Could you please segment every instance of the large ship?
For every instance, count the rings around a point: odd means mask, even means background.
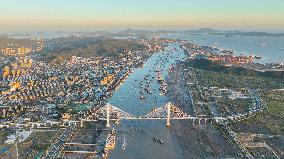
[[[104,158],[106,158],[108,156],[109,150],[113,150],[115,148],[116,140],[116,134],[114,129],[113,128],[110,134],[108,134],[105,145],[104,150],[102,156]]]

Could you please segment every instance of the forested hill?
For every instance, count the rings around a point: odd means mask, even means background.
[[[185,63],[189,66],[194,68],[203,69],[209,71],[220,72],[224,73],[231,74],[246,76],[264,77],[269,78],[276,78],[282,80],[284,80],[284,72],[282,71],[270,71],[262,72],[246,68],[233,66],[226,66],[219,62],[216,62],[210,61],[206,59],[195,59]]]
[[[79,45],[67,45],[62,47],[58,47],[57,49],[50,51],[43,56],[48,59],[53,58],[57,56],[61,56],[65,58],[68,58],[72,56],[88,57],[105,56],[114,56],[118,55],[123,52],[143,50],[145,47],[144,45],[140,44],[135,40],[124,40],[118,39],[120,40],[114,39],[100,39],[102,40],[93,41],[92,44],[82,45],[80,47],[76,47]]]
[[[27,47],[31,47],[35,42],[34,40],[28,39],[17,39],[5,37],[0,36],[0,48],[12,48],[23,47],[23,46]]]

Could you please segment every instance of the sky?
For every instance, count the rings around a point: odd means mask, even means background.
[[[201,27],[226,28],[267,29],[284,30],[284,0],[0,0],[0,31],[16,31],[25,30],[36,31],[59,30],[83,30],[121,28],[196,28]]]

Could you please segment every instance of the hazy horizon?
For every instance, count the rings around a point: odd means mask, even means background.
[[[47,30],[49,29],[27,30],[9,30],[11,31],[5,30],[0,30],[0,34],[4,35],[5,34],[24,34],[43,33],[54,33],[58,32],[67,33],[72,33],[89,32],[106,31],[115,33],[118,32],[123,31],[127,29],[139,30],[154,31],[164,30],[171,31],[176,31],[180,32],[188,30],[196,30],[206,28],[208,28],[220,31],[235,31],[237,30],[247,32],[252,32],[254,31],[259,32],[278,33],[284,33],[284,28],[235,28],[230,28],[210,27],[206,27],[208,26],[200,27],[166,27],[160,26],[162,27],[156,26],[158,27],[131,27],[111,28],[86,28],[68,29],[64,29],[66,30],[61,29]]]
[[[177,1],[169,0],[146,0],[142,1],[128,0],[112,0],[100,1],[84,0],[80,1],[68,0],[62,0],[58,1],[52,0],[31,0],[25,1],[17,0],[1,1],[0,12],[1,19],[0,23],[1,33],[8,32],[26,32],[49,31],[82,31],[105,30],[122,30],[128,28],[157,29],[184,29],[208,27],[213,28],[221,28],[225,30],[233,30],[237,29],[242,30],[273,31],[271,32],[283,31],[284,25],[284,1],[280,0],[276,0],[270,1],[266,0],[262,1],[256,0],[233,0],[229,1],[223,0],[216,1],[206,0],[196,1],[198,0],[181,0]]]

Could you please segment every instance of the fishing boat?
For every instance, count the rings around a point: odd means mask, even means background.
[[[164,143],[163,139],[160,139],[153,137],[153,141],[154,141],[160,144],[164,144]]]
[[[161,96],[165,95],[165,93],[161,92],[163,93],[158,94]]]
[[[259,56],[255,55],[254,58],[257,59],[261,59],[261,56]]]
[[[159,83],[162,83],[163,81],[163,79],[161,75],[159,75],[157,79],[158,84]]]

